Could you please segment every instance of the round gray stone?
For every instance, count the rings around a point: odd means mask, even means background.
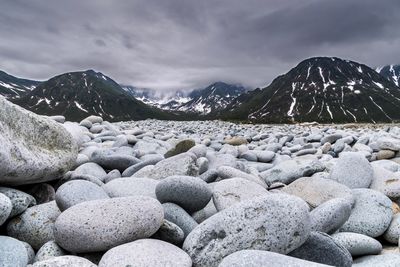
[[[52,258],[66,255],[66,252],[54,241],[50,241],[46,243],[38,250],[34,259],[34,262],[37,262],[46,260]]]
[[[365,255],[378,254],[382,251],[382,246],[380,242],[371,237],[362,234],[347,232],[340,232],[332,235],[332,237],[336,243],[340,244],[344,247],[350,252],[352,256],[356,257]]]
[[[195,177],[187,176],[171,176],[166,178],[159,182],[156,188],[155,192],[158,200],[162,203],[171,202],[177,204],[184,209],[189,212],[197,211],[203,208],[207,205],[210,200],[212,196],[212,191],[209,189],[208,184],[199,178]]]
[[[340,228],[348,219],[351,213],[352,208],[351,204],[348,200],[341,198],[336,198],[327,201],[311,211],[310,215],[311,219],[311,229],[314,231],[324,232],[329,234],[334,232]]]
[[[383,236],[385,240],[389,242],[397,245],[399,244],[400,230],[400,213],[396,213],[398,214],[395,214],[389,226]]]
[[[231,254],[224,258],[218,266],[219,267],[282,267],[329,267],[326,265],[312,262],[296,258],[273,252],[260,250],[242,250]]]
[[[392,201],[382,193],[369,189],[353,189],[352,191],[355,198],[356,199],[354,207],[350,216],[346,223],[340,228],[340,231],[345,232],[353,232],[367,235],[373,237],[381,236],[389,226],[392,219]]]
[[[76,256],[59,256],[61,257],[56,257],[52,258],[42,261],[37,262],[32,265],[32,267],[67,267],[71,266],[88,267],[96,267],[98,266],[94,264],[88,260],[84,258]]]
[[[78,253],[103,251],[124,243],[132,241],[137,239],[149,237],[155,233],[162,224],[164,215],[162,205],[156,200],[149,197],[138,196],[136,197],[127,197],[97,200],[88,201],[73,206],[62,213],[56,220],[54,232],[56,242],[63,248],[69,251]]]
[[[35,252],[31,245],[26,242],[22,241],[20,241],[25,247],[27,252],[28,258],[28,263],[31,264],[33,263],[35,256]]]
[[[28,263],[28,255],[27,250],[22,242],[18,240],[11,237],[5,236],[0,236],[0,266],[5,267],[11,266],[16,267],[25,267]]]
[[[9,216],[10,218],[20,214],[22,213],[29,207],[36,205],[36,201],[33,196],[30,195],[26,193],[16,189],[5,187],[0,187],[0,193],[1,193],[5,195],[11,200],[12,206],[12,210]]]
[[[286,254],[295,249],[305,242],[308,237],[310,230],[310,218],[307,204],[299,198],[285,194],[279,194],[277,193],[264,196],[245,201],[224,210],[207,219],[194,229],[187,237],[183,245],[183,249],[191,256],[194,266],[217,266],[224,257],[234,252],[245,249],[257,249],[273,251]]]
[[[35,249],[39,249],[42,245],[51,240],[54,240],[54,223],[57,218],[61,213],[54,200],[53,201],[28,208],[25,212],[18,216],[10,220],[7,226],[7,231],[8,235],[28,243]]]
[[[63,211],[77,204],[88,201],[92,200],[101,199],[105,199],[109,198],[105,191],[97,185],[91,182],[83,180],[73,180],[65,183],[59,187],[56,193],[56,202],[60,210]]]
[[[183,231],[180,227],[173,223],[165,219],[163,223],[157,232],[152,236],[152,238],[159,239],[178,246],[183,243],[185,236],[184,232]]]
[[[374,174],[374,178],[369,188],[380,192],[391,198],[400,198],[400,172],[397,172],[391,171],[385,168],[380,165],[375,165],[373,166]]]
[[[12,210],[12,204],[10,199],[5,195],[1,193],[0,194],[0,226],[7,220]]]
[[[161,205],[163,206],[165,219],[175,224],[183,230],[185,237],[196,227],[198,226],[198,224],[184,209],[177,205],[173,203],[165,203]]]
[[[373,170],[371,165],[362,153],[354,152],[344,152],[340,154],[338,161],[331,171],[329,178],[343,184],[352,189],[355,188],[368,188],[372,182],[373,176]]]
[[[177,247],[164,241],[152,239],[143,239],[118,246],[107,251],[102,258],[98,266],[101,267],[128,266],[165,266],[188,267],[192,267],[192,262],[189,256],[184,251]]]
[[[145,178],[136,178],[130,177],[132,178],[118,178],[111,181],[103,186],[104,191],[111,197],[137,196],[148,196],[154,198],[156,198],[155,190],[157,185],[159,181],[153,179]]]
[[[299,247],[288,254],[290,256],[306,260],[323,264],[341,267],[351,267],[352,263],[352,257],[346,248],[337,243],[328,235],[324,233],[318,232],[311,232],[311,233],[306,242]]]
[[[104,149],[102,150],[97,150],[93,152],[90,159],[104,168],[110,170],[117,169],[122,172],[129,167],[136,164],[140,162],[140,160],[135,157],[134,156],[121,153],[115,152],[112,150]]]
[[[281,190],[287,193],[298,196],[307,202],[310,206],[314,208],[331,199],[336,198],[343,198],[347,200],[351,203],[354,203],[354,198],[351,189],[344,185],[329,179],[322,178],[312,176],[314,177],[305,177],[298,179]]]
[[[93,176],[97,178],[101,181],[103,181],[107,174],[103,168],[98,164],[93,162],[89,162],[81,165],[77,168],[74,171],[75,174],[85,175],[89,175]]]
[[[230,178],[217,182],[214,186],[212,195],[214,204],[217,210],[220,211],[236,204],[242,201],[256,197],[261,196],[268,194],[268,192],[265,188],[258,184],[242,178]]]
[[[365,256],[355,259],[353,263],[353,267],[395,267],[400,266],[400,254],[385,254],[383,255],[375,255]]]
[[[78,148],[76,143],[71,135],[63,126],[49,118],[35,114],[29,111],[11,103],[1,96],[0,99],[0,142],[2,145],[0,152],[0,184],[18,185],[35,183],[53,180],[57,179],[74,166],[78,152]]]

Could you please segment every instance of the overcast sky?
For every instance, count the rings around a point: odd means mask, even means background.
[[[162,90],[174,89],[199,88],[215,81],[223,81],[237,83],[252,87],[267,85],[278,75],[286,72],[302,60],[314,56],[335,56],[361,62],[371,66],[377,66],[400,62],[400,0],[201,0],[33,0],[0,0],[0,69],[17,76],[44,80],[60,73],[79,70],[92,69],[100,71],[121,83]]]

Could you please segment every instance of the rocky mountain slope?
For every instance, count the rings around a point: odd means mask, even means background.
[[[175,117],[171,114],[149,106],[137,100],[130,94],[123,90],[120,85],[110,78],[99,72],[89,70],[82,72],[73,72],[60,75],[40,84],[32,91],[19,98],[11,98],[13,102],[27,109],[39,114],[50,115],[63,115],[69,120],[80,120],[90,115],[98,115],[110,121],[133,120],[151,118],[170,119]]]
[[[388,65],[381,68],[376,69],[376,71],[394,83],[398,86],[400,86],[400,65]]]
[[[368,66],[351,61],[327,57],[317,57],[304,60],[286,74],[277,77],[269,86],[239,96],[224,112],[219,114],[222,118],[277,123],[315,121],[328,123],[335,122],[388,122],[400,120],[400,90],[395,84]]]
[[[1,71],[0,72],[0,95],[2,95],[6,97],[7,98],[18,98],[30,91],[34,89],[41,82],[31,80],[18,78],[8,74],[8,73]]]
[[[147,104],[166,110],[181,111],[183,112],[201,115],[206,115],[226,108],[231,102],[235,98],[247,90],[241,85],[228,84],[223,82],[216,82],[204,88],[193,90],[192,92],[186,93],[182,91],[178,91],[173,94],[163,93],[157,93],[153,90],[136,88],[131,86],[123,86],[124,90],[130,93],[139,100]]]

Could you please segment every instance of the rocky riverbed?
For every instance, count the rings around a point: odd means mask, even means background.
[[[400,266],[399,238],[400,234],[400,127],[396,125],[314,125],[250,125],[216,121],[192,121],[184,122],[151,120],[131,122],[110,123],[92,115],[79,123],[66,122],[62,116],[42,117],[22,109],[0,97],[0,233],[0,266],[97,266],[101,267],[122,266],[251,266]]]

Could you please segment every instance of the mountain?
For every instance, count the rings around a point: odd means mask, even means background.
[[[280,123],[316,121],[325,123],[366,122],[391,122],[400,120],[400,90],[394,83],[367,66],[356,62],[330,57],[318,57],[305,60],[285,74],[278,77],[267,87],[249,92],[238,97],[221,114],[222,118],[228,119],[245,120],[256,122]]]
[[[36,81],[18,78],[8,74],[6,72],[0,71],[0,95],[1,95],[7,98],[18,98],[34,89],[36,86],[40,84],[40,82]]]
[[[396,84],[396,86],[400,86],[400,65],[390,65],[380,68],[376,69],[376,71],[389,80]]]
[[[69,120],[78,121],[90,115],[97,115],[101,116],[106,120],[112,121],[135,120],[150,118],[167,119],[175,118],[174,114],[168,113],[147,105],[137,100],[112,79],[99,72],[90,70],[82,72],[74,72],[62,74],[52,78],[40,84],[34,89],[20,98],[9,99],[19,105],[38,114],[49,115],[64,115]]]
[[[243,86],[239,85],[228,84],[223,82],[216,82],[203,89],[193,90],[188,96],[191,100],[180,105],[175,108],[175,110],[200,114],[205,115],[224,109],[238,96],[246,91],[246,90]]]
[[[123,89],[134,97],[139,100],[146,104],[159,108],[166,110],[175,110],[175,107],[187,102],[191,99],[185,93],[181,91],[171,92],[161,92],[151,89],[143,88],[139,88],[132,86],[120,85]]]

